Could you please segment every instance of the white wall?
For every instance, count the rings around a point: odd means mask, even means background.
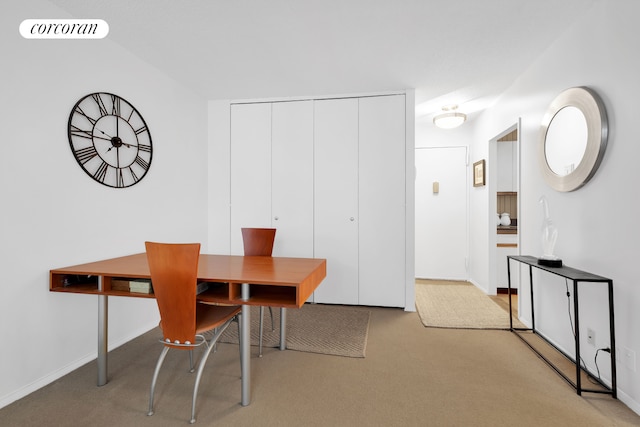
[[[556,251],[567,265],[614,279],[616,337],[618,349],[628,348],[640,355],[640,335],[636,332],[640,319],[640,288],[637,284],[637,259],[640,254],[636,240],[640,233],[640,208],[637,202],[635,164],[640,157],[640,146],[637,142],[637,96],[640,91],[640,58],[635,54],[640,31],[636,22],[640,6],[633,0],[603,0],[550,47],[478,121],[472,149],[474,159],[487,156],[487,141],[521,118],[521,210],[519,218],[522,254],[541,255],[540,233],[542,210],[538,202],[540,196],[547,195],[551,216],[560,231]],[[574,86],[588,86],[598,92],[603,99],[609,116],[609,144],[599,171],[591,181],[575,192],[559,193],[546,185],[539,170],[537,153],[542,117],[550,102],[563,90]],[[537,274],[533,280],[544,288],[536,302],[540,310],[536,312],[536,325],[562,348],[573,353],[573,338],[569,323],[564,281],[547,274]],[[596,331],[596,348],[608,347],[608,328],[605,286],[584,285],[580,292],[580,334],[585,338],[587,326]],[[474,260],[472,264],[472,278],[479,283],[486,283],[489,277],[484,267],[488,262],[482,249],[489,228],[485,226],[491,218],[485,217],[471,223]],[[627,368],[623,358],[618,365],[618,397],[635,411],[640,413],[640,374]],[[472,210],[492,215],[487,209],[488,198],[474,191],[471,200]],[[584,342],[581,346],[584,362],[594,370],[595,348]],[[610,382],[611,375],[606,353],[601,353],[597,362],[604,380]]]
[[[216,100],[208,102],[208,123],[209,127],[208,138],[208,150],[209,178],[210,185],[208,191],[208,200],[209,224],[208,229],[209,245],[208,249],[211,253],[230,254],[231,244],[230,226],[231,220],[231,212],[230,205],[231,201],[230,162],[230,125],[231,121],[230,108],[230,100]]]
[[[0,351],[0,408],[97,357],[97,297],[48,292],[49,269],[105,258],[143,252],[145,240],[206,242],[207,214],[206,102],[109,40],[25,40],[18,34],[18,25],[25,18],[64,18],[68,16],[45,1],[15,2],[4,6],[0,19],[0,49],[3,53],[0,83],[0,121],[2,132],[0,158],[0,335],[3,341]],[[71,152],[66,131],[69,114],[76,101],[86,94],[99,91],[113,92],[130,101],[144,116],[153,138],[154,153],[150,171],[140,183],[128,189],[114,189],[97,184],[80,169]],[[110,298],[110,349],[157,325],[158,317],[155,301],[129,298]]]

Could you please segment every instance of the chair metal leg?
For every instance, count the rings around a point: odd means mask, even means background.
[[[240,340],[241,334],[241,330],[240,319],[241,315],[240,313],[236,315],[235,320],[237,324],[238,330],[238,340],[239,344],[240,360],[241,375],[242,377],[243,367],[242,352],[243,346],[241,338]]]
[[[214,329],[214,334],[208,342],[204,341],[206,348],[198,363],[198,367],[193,391],[191,416],[190,423],[195,423],[195,410],[197,394],[204,367],[211,352],[216,346],[218,339],[231,323],[239,320],[239,315],[227,320],[221,327]],[[148,416],[154,415],[154,398],[157,379],[162,366],[170,347],[165,345],[158,359],[151,383],[150,392]],[[193,373],[193,349],[191,348],[189,352],[191,371]],[[198,337],[202,337],[200,334]],[[241,363],[242,365],[242,356]]]
[[[154,395],[157,378],[166,355],[170,348],[165,346],[162,351],[157,362],[156,366],[152,380],[150,391],[149,408],[147,416],[150,416],[154,414],[153,403],[154,399]]]
[[[209,341],[206,349],[199,362],[198,369],[194,386],[192,401],[192,410],[190,422],[192,424],[196,422],[195,415],[195,410],[197,394],[203,370],[208,358],[210,353],[213,349],[218,339],[230,324],[233,320],[233,318],[228,320],[220,327],[216,329],[214,335]]]
[[[260,310],[259,312],[260,316],[259,329],[259,357],[262,357],[263,353],[262,348],[263,350],[263,342],[264,318],[263,320],[264,314],[264,306],[260,306]],[[271,320],[272,332],[274,332],[275,328],[273,312],[272,307],[268,307],[270,314]]]
[[[196,370],[194,368],[193,353],[193,349],[189,350],[189,357],[190,367],[189,372],[192,373]]]
[[[269,310],[271,319],[272,331],[273,332],[275,331],[274,320],[273,311],[271,306],[268,306]]]
[[[264,311],[264,307],[260,305],[259,312],[260,317],[259,326],[259,357],[262,357],[263,339],[263,331],[264,327],[263,323]]]

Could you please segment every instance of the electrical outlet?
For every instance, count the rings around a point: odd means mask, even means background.
[[[595,331],[590,328],[587,328],[587,343],[595,347]]]
[[[636,372],[636,356],[635,351],[625,347],[623,350],[623,356],[624,363],[627,368],[633,372]]]

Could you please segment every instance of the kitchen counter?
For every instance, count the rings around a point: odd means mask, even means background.
[[[497,234],[518,234],[518,229],[517,225],[511,225],[507,226],[497,226]]]

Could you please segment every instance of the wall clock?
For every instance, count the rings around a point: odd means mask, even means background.
[[[75,158],[83,170],[96,181],[106,186],[117,188],[129,187],[139,182],[146,174],[151,164],[152,156],[152,142],[149,130],[141,114],[125,99],[110,93],[99,92],[86,95],[77,102],[71,111],[68,123],[68,139]]]

